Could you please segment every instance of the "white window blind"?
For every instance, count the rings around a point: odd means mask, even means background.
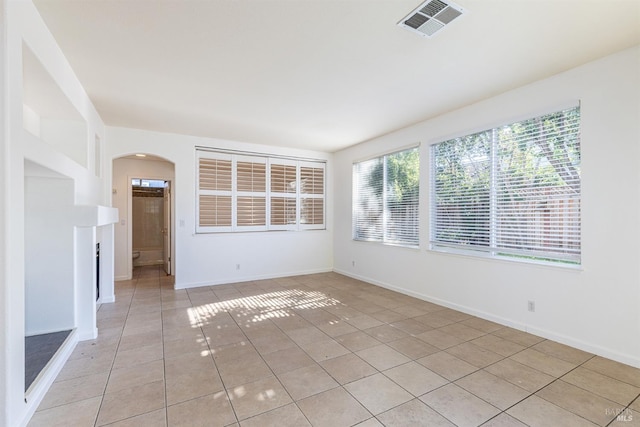
[[[417,147],[354,164],[353,173],[354,190],[353,207],[353,234],[355,240],[372,241],[417,247],[419,243],[419,152]]]
[[[198,181],[197,192],[197,232],[259,231],[279,230],[325,229],[324,207],[325,203],[325,163],[253,155],[235,154],[202,150],[197,150]]]
[[[577,107],[443,142],[432,146],[431,246],[435,249],[456,249],[482,251],[494,256],[504,256],[579,264],[581,257],[581,230],[580,207],[581,188],[580,169],[580,108]]]

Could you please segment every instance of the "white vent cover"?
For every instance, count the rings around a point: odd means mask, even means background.
[[[427,37],[432,37],[442,29],[464,13],[466,11],[461,7],[451,2],[440,0],[427,0],[415,9],[398,23],[398,25],[422,36]]]

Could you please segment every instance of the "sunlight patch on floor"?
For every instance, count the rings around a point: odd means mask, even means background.
[[[305,291],[297,289],[270,292],[258,295],[249,296],[196,306],[188,309],[188,313],[191,325],[195,327],[203,326],[214,320],[216,316],[225,313],[250,317],[246,321],[255,323],[274,318],[279,318],[292,316],[291,310],[301,309],[306,310],[330,307],[340,304],[339,300],[329,297],[320,291]],[[223,327],[218,324],[218,328]]]

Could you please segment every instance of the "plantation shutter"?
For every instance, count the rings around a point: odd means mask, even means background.
[[[199,191],[198,208],[199,227],[220,227],[227,228],[232,226],[232,162],[230,156],[220,156],[217,158],[209,158],[199,157],[198,162]]]
[[[324,164],[312,164],[304,163],[300,165],[300,224],[301,228],[323,228],[325,223],[324,202],[325,183],[324,179],[325,175],[325,171]]]
[[[197,169],[197,186],[196,209],[197,214],[196,233],[218,232],[325,229],[325,162],[319,161],[273,157],[249,154],[240,154],[233,152],[198,149],[196,153]]]
[[[581,190],[580,165],[580,108],[576,107],[437,144],[432,147],[432,169],[434,176],[431,232],[433,248],[446,247],[484,251],[493,255],[575,263],[580,263],[581,249],[581,225],[580,212]]]
[[[262,158],[254,158],[247,157],[236,159],[236,201],[237,211],[236,215],[237,225],[245,230],[258,228],[266,226],[266,159]]]
[[[294,229],[297,224],[297,169],[296,162],[284,160],[272,160],[270,166],[270,223],[271,229]]]

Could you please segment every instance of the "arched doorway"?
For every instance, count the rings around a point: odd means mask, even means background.
[[[175,227],[173,218],[174,206],[172,191],[175,174],[175,164],[162,158],[149,154],[138,154],[113,159],[113,184],[112,205],[119,209],[120,222],[115,227],[115,280],[131,280],[134,267],[147,265],[162,264],[167,274],[175,274],[175,247],[174,243]]]

